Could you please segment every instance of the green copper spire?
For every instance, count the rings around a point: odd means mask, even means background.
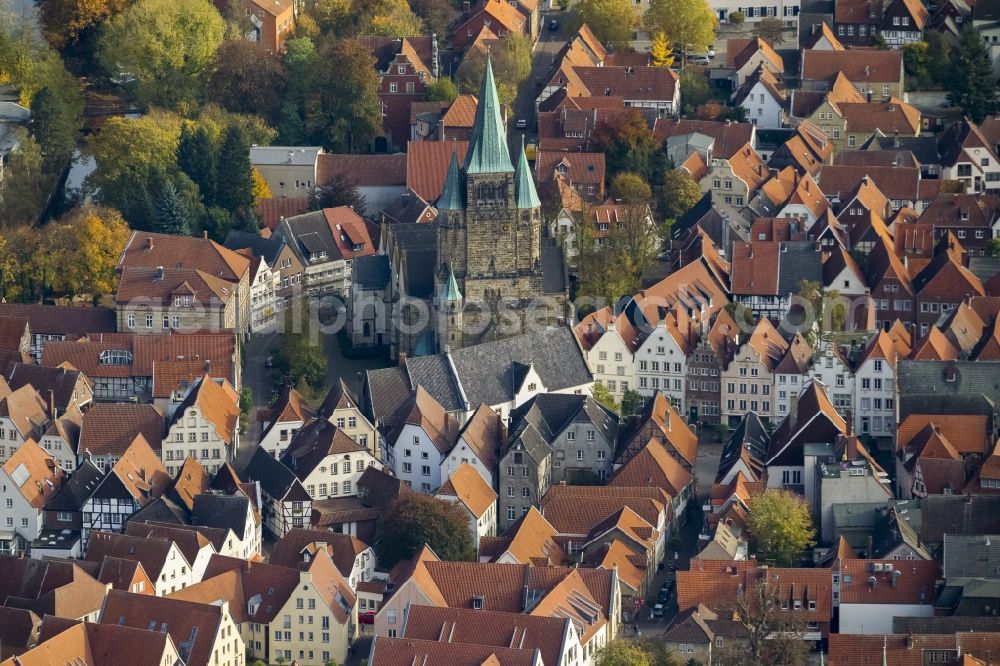
[[[490,58],[487,54],[485,70],[481,87],[472,134],[464,165],[467,174],[510,173],[513,169],[506,141],[506,134],[500,111],[500,106]]]
[[[460,302],[463,298],[458,286],[453,270],[449,266],[449,276],[445,291],[444,298],[445,302]]]
[[[456,153],[453,152],[443,192],[437,203],[438,210],[455,211],[459,211],[463,209],[463,198],[462,194],[463,190]]]
[[[524,144],[524,139],[522,136],[522,143],[518,162],[515,174],[515,180],[517,199],[517,209],[526,209],[537,208],[541,205],[533,182],[533,178],[527,161]]]

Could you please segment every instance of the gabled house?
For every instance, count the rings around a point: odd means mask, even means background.
[[[509,33],[531,36],[531,27],[528,20],[517,8],[515,3],[510,3],[505,0],[483,0],[465,5],[463,12],[452,31],[452,42],[455,49],[463,51],[469,47],[485,27],[499,38],[503,38]]]
[[[774,386],[773,371],[787,350],[787,343],[766,318],[761,318],[742,343],[738,341],[729,363],[720,373],[722,417],[731,427],[735,426],[747,411],[752,411],[769,420],[775,417],[772,394]]]
[[[82,538],[84,546],[88,544],[91,530],[113,531],[121,531],[127,519],[139,509],[163,494],[171,479],[162,463],[141,434],[135,437],[122,456],[113,464],[82,506]]]
[[[589,368],[594,375],[595,381],[607,388],[616,399],[620,400],[627,391],[636,389],[636,362],[635,355],[644,336],[642,331],[633,324],[625,312],[615,314],[611,306],[607,306],[584,317],[573,329],[583,351]]]
[[[807,458],[816,456],[810,447],[814,444],[826,442],[831,445],[837,437],[847,432],[847,424],[836,411],[819,382],[813,381],[805,387],[796,405],[774,431],[765,461],[767,472],[767,484],[769,488],[784,488],[802,494],[811,504],[815,504],[817,482],[811,465],[807,465]]]
[[[259,440],[259,446],[264,447],[274,458],[280,458],[289,445],[293,437],[304,424],[316,416],[316,410],[307,404],[299,392],[292,387],[285,387],[271,406],[267,415],[267,420],[262,423],[262,433]]]
[[[69,560],[45,560],[23,557],[6,556],[0,556],[0,567],[5,573],[0,579],[0,598],[4,599],[4,607],[30,610],[40,617],[54,616],[68,622],[97,621],[108,588],[88,573],[85,564]]]
[[[727,59],[726,66],[733,70],[732,79],[733,89],[738,90],[762,68],[772,75],[775,79],[780,80],[784,73],[784,63],[781,57],[766,40],[757,37],[752,39],[727,39]]]
[[[787,99],[783,83],[768,69],[761,65],[755,73],[748,77],[732,96],[731,100],[734,105],[744,109],[746,119],[758,127],[768,129],[782,127]]]
[[[641,452],[652,439],[660,443],[666,448],[669,455],[679,462],[681,466],[690,471],[694,468],[697,455],[697,436],[671,402],[660,392],[656,392],[652,397],[647,398],[641,411],[627,420],[619,430],[617,450],[615,456],[615,467],[624,465]]]
[[[97,403],[83,417],[79,438],[77,453],[80,459],[88,458],[103,471],[109,470],[126,452],[137,436],[141,436],[158,457],[163,439],[165,422],[163,414],[152,405],[142,404],[119,404]]]
[[[754,148],[747,144],[729,157],[723,157],[717,153],[711,158],[708,174],[699,182],[703,192],[712,191],[713,195],[721,196],[724,202],[740,208],[746,205],[757,190],[770,176],[768,168]]]
[[[532,507],[524,514],[508,527],[499,537],[483,537],[480,541],[479,560],[498,563],[513,564],[545,564],[549,566],[564,566],[571,563],[571,559],[559,541],[560,534],[542,515],[536,507]]]
[[[810,374],[813,364],[813,350],[800,333],[796,332],[792,337],[781,359],[774,369],[774,394],[777,418],[782,418],[790,412],[792,407],[796,405],[800,391]]]
[[[461,429],[455,444],[442,463],[441,475],[442,481],[446,481],[456,470],[463,466],[469,466],[479,473],[489,488],[494,488],[498,457],[501,447],[506,443],[507,431],[500,417],[485,404],[481,404]]]
[[[445,457],[454,446],[460,426],[458,421],[419,384],[412,396],[401,405],[394,420],[397,425],[385,434],[385,447],[387,463],[399,478],[415,489],[429,494],[441,485],[441,468]]]
[[[75,558],[83,557],[81,533],[83,523],[82,508],[103,478],[105,474],[88,459],[84,460],[46,503],[44,507],[43,530],[31,547],[36,555],[44,556],[48,555]]]
[[[1000,200],[996,194],[978,194],[964,193],[960,194],[942,193],[921,213],[919,223],[932,225],[934,237],[939,239],[948,232],[953,233],[968,256],[986,256],[989,252],[989,245],[992,239],[1000,234]]]
[[[92,545],[95,561],[105,561],[110,557],[118,557],[124,559],[133,559],[141,564],[144,572],[146,566],[154,567],[154,571],[145,573],[153,582],[163,573],[155,569],[163,552],[163,548],[155,548],[148,552],[139,550],[140,557],[134,557],[133,549],[137,548],[135,538],[153,541],[163,541],[173,544],[184,558],[179,571],[173,562],[164,561],[162,565],[168,568],[168,579],[160,582],[169,582],[176,572],[184,586],[200,581],[212,556],[218,553],[214,543],[204,534],[187,526],[142,522],[133,519],[129,521],[123,535],[110,535],[100,545]],[[157,594],[166,594],[162,585],[154,587]],[[143,553],[146,553],[146,563],[142,565]],[[168,560],[174,556],[168,553]]]
[[[45,504],[53,498],[64,483],[66,474],[58,465],[55,459],[29,438],[0,468],[0,499],[3,503],[3,523],[0,527],[0,552],[15,555],[24,555],[33,541],[38,537],[42,530]]]
[[[173,475],[180,467],[182,461],[189,457],[200,461],[212,475],[225,463],[235,459],[235,453],[239,445],[239,396],[233,387],[224,380],[219,384],[207,374],[191,388],[168,421],[161,454],[167,465],[167,473]]]
[[[427,86],[437,78],[437,45],[432,37],[417,36],[398,39],[391,37],[360,37],[359,44],[374,56],[378,84],[377,91],[381,104],[383,119],[384,143],[389,153],[394,149],[403,149],[410,138],[410,109],[413,102],[424,101]]]
[[[919,326],[920,336],[925,335],[929,327],[935,324],[940,316],[948,313],[957,308],[962,301],[970,296],[985,296],[984,288],[980,279],[964,266],[962,260],[962,247],[952,233],[948,232],[936,245],[934,258],[913,278],[913,286],[915,294],[914,319]]]
[[[719,423],[721,411],[721,372],[727,366],[736,347],[738,329],[735,320],[723,309],[715,317],[707,331],[700,335],[687,360],[688,375],[685,384],[685,401],[688,407],[689,420],[693,423],[697,422],[713,424]]]
[[[298,659],[303,663],[325,663],[333,659],[340,663],[346,659],[358,631],[357,598],[325,550],[318,550],[308,562],[294,568],[218,556],[212,557],[203,581],[171,594],[165,599],[182,607],[213,606],[231,614],[232,628],[224,632],[230,648],[223,654],[242,653],[271,662]],[[230,633],[235,633],[243,640],[229,641]]]
[[[88,544],[86,559],[91,562],[102,563],[108,557],[138,561],[152,582],[156,596],[161,597],[191,584],[197,581],[192,563],[187,558],[179,543],[166,536],[154,536],[147,534],[143,537],[100,531],[94,531]],[[202,571],[206,565],[210,553],[206,549],[202,558]],[[205,542],[202,546],[195,544],[195,554],[203,548],[212,549],[211,545]]]
[[[938,141],[942,179],[958,180],[964,184],[966,192],[976,194],[987,192],[996,193],[1000,188],[1000,160],[997,155],[997,145],[986,136],[980,127],[967,118],[948,127],[941,135]]]
[[[37,442],[43,435],[51,419],[47,404],[32,385],[27,384],[16,390],[12,391],[5,381],[0,378],[0,431],[6,431],[7,437],[0,446],[0,461],[9,460],[23,444],[30,439]]]
[[[649,441],[645,447],[624,464],[616,469],[609,482],[609,486],[633,488],[649,487],[661,490],[671,497],[670,503],[674,514],[679,520],[683,520],[685,508],[694,491],[694,480],[692,472],[687,469],[675,458],[664,444],[654,438]]]
[[[353,439],[362,447],[368,450],[376,459],[381,460],[381,451],[379,447],[379,439],[374,426],[363,413],[357,400],[342,378],[331,388],[318,411],[319,415],[325,418],[335,425]]]
[[[639,325],[632,327],[638,337],[638,344],[634,354],[634,364],[638,394],[648,397],[657,395],[661,390],[680,412],[685,412],[687,408],[685,387],[688,359],[695,343],[696,325],[691,319],[687,308],[679,304],[669,309],[663,307],[659,299],[640,294],[636,295],[626,307],[625,314]]]
[[[889,437],[895,428],[895,370],[898,358],[906,358],[910,350],[906,342],[895,338],[884,330],[880,330],[870,341],[855,363],[855,385],[856,406],[853,426],[858,434],[874,437]]]
[[[375,248],[364,220],[352,209],[345,205],[283,219],[274,232],[274,237],[283,240],[292,248],[304,268],[305,294],[314,295],[330,291],[345,297],[350,291],[352,262],[356,258],[375,254]]]
[[[382,464],[343,431],[325,419],[315,418],[309,422],[293,436],[279,462],[293,472],[304,487],[311,498],[317,500],[356,495],[358,490],[358,481],[366,469],[373,466],[381,469]]]
[[[262,447],[258,446],[244,473],[248,481],[257,481],[260,485],[263,505],[261,509],[265,529],[279,539],[293,528],[301,528],[306,526],[310,520],[312,499],[301,482],[292,471],[273,457]]]
[[[464,462],[454,470],[435,493],[436,498],[456,503],[463,508],[468,515],[470,530],[474,539],[474,546],[478,553],[482,538],[496,535],[496,523],[497,493],[489,486],[476,469]]]
[[[109,593],[101,615],[101,623],[148,630],[154,627],[170,635],[183,662],[192,666],[221,666],[244,663],[246,658],[244,644],[240,641],[231,641],[231,636],[239,632],[228,603],[215,604],[216,598],[210,602],[194,603],[163,597],[152,597],[114,590]]]

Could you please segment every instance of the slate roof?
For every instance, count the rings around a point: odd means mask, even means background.
[[[309,501],[310,497],[301,483],[292,471],[273,457],[262,447],[258,447],[244,472],[244,476],[250,481],[258,481],[263,491],[272,498],[283,501]]]
[[[721,452],[716,479],[717,484],[721,481],[737,463],[740,459],[747,457],[751,469],[759,474],[763,471],[763,466],[770,443],[770,436],[759,416],[754,412],[748,412],[743,417],[726,442]]]
[[[969,535],[945,534],[943,540],[942,562],[946,579],[959,578],[997,578],[1000,570],[1000,549],[995,547],[1000,541],[1000,535],[994,533]]]
[[[223,246],[234,251],[248,249],[256,256],[262,257],[268,265],[272,267],[285,243],[281,239],[272,238],[265,238],[259,235],[240,230],[230,230],[224,241]]]
[[[60,487],[58,491],[45,505],[46,511],[79,511],[96,490],[104,474],[87,456],[76,468],[65,483]]]
[[[422,385],[447,411],[469,411],[472,405],[487,404],[491,407],[512,401],[516,390],[516,364],[530,364],[538,374],[545,389],[550,392],[587,384],[593,381],[582,354],[570,328],[560,327],[455,350],[448,355],[439,355],[407,359],[405,372],[410,386]],[[392,374],[393,369],[369,372],[369,382],[373,376]]]
[[[230,529],[241,539],[246,532],[246,524],[251,515],[250,498],[242,493],[226,494],[218,492],[206,492],[198,495],[194,498],[191,521],[196,525],[222,529]]]
[[[352,438],[325,418],[316,418],[307,423],[295,433],[281,457],[279,462],[292,470],[299,479],[303,480],[330,455],[361,453],[367,451],[355,442]]]
[[[362,289],[371,290],[385,290],[389,283],[391,272],[388,255],[373,255],[359,258],[354,263],[352,275],[353,282]]]
[[[500,114],[500,106],[490,57],[487,56],[485,69],[481,85],[473,128],[468,150],[463,166],[466,174],[495,173],[508,173],[514,171],[507,144],[506,130]]]
[[[327,551],[342,576],[349,578],[353,570],[357,555],[367,549],[368,545],[356,537],[327,530],[300,528],[293,528],[276,543],[269,559],[270,564],[285,567],[301,569],[305,562],[303,551],[312,544],[321,543],[327,544]]]
[[[736,294],[747,295],[771,295],[784,296],[798,292],[802,280],[808,280],[823,284],[823,272],[819,244],[812,241],[790,241],[786,242],[764,241],[752,241],[748,243],[736,243],[733,247],[732,291]]]

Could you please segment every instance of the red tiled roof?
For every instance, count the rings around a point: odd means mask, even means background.
[[[806,50],[802,52],[802,80],[807,81],[824,81],[832,79],[839,70],[850,80],[856,83],[899,83],[902,79],[902,55],[900,51],[863,50],[827,51],[818,51]]]
[[[323,185],[339,174],[345,175],[354,183],[360,187],[403,187],[407,180],[407,156],[402,153],[383,155],[341,154],[320,153],[317,157],[317,183]]]
[[[841,580],[840,593],[841,603],[856,604],[917,604],[932,605],[936,599],[936,582],[941,576],[941,564],[933,560],[884,560],[848,559],[840,563]],[[875,563],[882,565],[883,572],[875,571],[869,565]],[[870,578],[876,578],[876,583],[872,583]],[[846,582],[849,575],[851,582]]]
[[[406,170],[406,186],[428,202],[435,202],[440,196],[443,190],[452,154],[456,154],[459,162],[462,163],[468,147],[468,141],[422,141],[408,143]]]

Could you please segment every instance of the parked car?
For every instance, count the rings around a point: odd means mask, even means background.
[[[706,65],[711,64],[711,57],[706,54],[692,54],[687,57],[687,61],[689,64]]]
[[[527,120],[522,118],[523,119],[518,119],[516,122],[516,128],[519,129],[526,129],[527,127]]]
[[[661,589],[657,596],[657,601],[661,604],[666,604],[669,600],[669,591]]]
[[[549,23],[549,28],[548,26],[549,31],[557,31],[559,26],[558,20],[556,19],[552,19]]]
[[[654,606],[651,612],[651,618],[664,618],[664,607],[662,603],[658,603],[654,605]]]
[[[265,367],[270,370],[273,366],[273,358],[272,356],[268,356],[265,362]]]

